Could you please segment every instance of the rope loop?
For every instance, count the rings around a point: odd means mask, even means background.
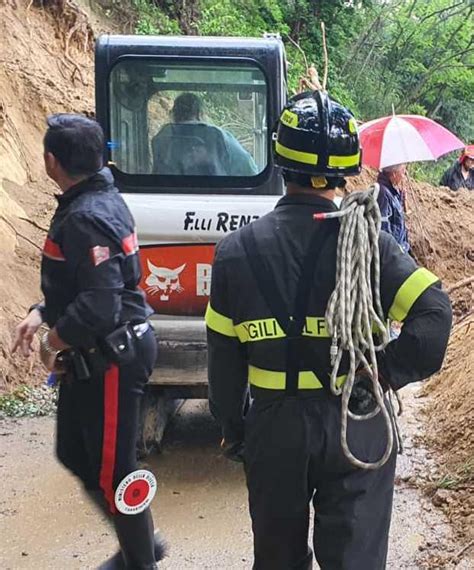
[[[386,463],[393,451],[395,417],[387,406],[383,391],[378,378],[377,352],[384,349],[390,339],[389,328],[385,320],[381,302],[380,289],[380,265],[379,236],[381,224],[381,216],[377,201],[380,186],[376,184],[366,191],[351,193],[343,200],[339,211],[328,214],[325,218],[340,218],[340,228],[337,248],[336,285],[328,303],[326,318],[329,332],[332,338],[330,387],[333,394],[341,397],[342,414],[341,427],[341,443],[344,454],[354,466],[365,469],[377,469]],[[374,462],[365,462],[355,457],[348,446],[347,437],[348,418],[359,421],[371,419],[380,413],[384,417],[387,434],[387,445],[382,457]],[[372,412],[361,417],[349,411],[349,402],[355,382],[357,371],[361,368],[365,369],[372,380],[372,390],[378,407]],[[340,364],[345,353],[349,358],[349,370],[343,387],[336,386]],[[374,332],[380,337],[380,343],[375,345]]]

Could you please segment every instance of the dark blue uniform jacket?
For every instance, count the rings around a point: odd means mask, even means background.
[[[255,398],[271,394],[282,394],[285,386],[285,337],[260,290],[248,260],[242,238],[251,226],[246,226],[223,239],[218,245],[213,266],[210,302],[206,316],[208,335],[209,396],[211,409],[223,428],[225,439],[230,442],[241,441],[243,437],[243,414],[248,383]],[[425,378],[437,371],[441,366],[449,337],[452,314],[449,300],[437,277],[426,269],[418,267],[410,256],[402,252],[392,237],[382,231],[379,239],[381,280],[380,295],[385,318],[404,323],[400,336],[378,354],[380,372],[394,389]],[[277,288],[289,309],[293,307],[299,278],[312,235],[316,232],[321,237],[322,225],[330,221],[315,222],[314,213],[329,212],[337,209],[333,202],[315,195],[284,196],[273,211],[253,223],[256,244],[263,255],[266,276],[265,289]],[[335,285],[338,232],[337,228],[326,241],[318,240],[315,251],[321,251],[319,265],[314,273],[302,342],[307,350],[301,352],[298,388],[304,391],[321,389],[331,370],[330,355],[331,340],[325,318],[328,301]],[[342,383],[350,365],[345,355],[339,370]],[[321,374],[321,379],[315,375],[316,368]]]
[[[115,186],[111,172],[105,167],[98,173],[74,186],[58,197],[58,206],[52,220],[43,251],[41,271],[41,285],[44,296],[43,318],[51,328],[55,326],[61,339],[73,347],[90,347],[125,322],[139,323],[144,321],[152,312],[138,286],[141,274],[137,239],[132,215]]]

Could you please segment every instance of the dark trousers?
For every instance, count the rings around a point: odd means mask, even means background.
[[[315,513],[313,542],[316,559],[323,570],[381,570],[385,568],[391,515],[396,457],[395,452],[383,467],[373,472],[354,468],[343,455],[340,443],[340,399],[330,396],[321,390],[311,396],[259,398],[254,401],[246,418],[245,465],[254,538],[254,570],[306,570],[312,568],[312,552],[308,545],[310,502],[314,505]],[[349,421],[349,442],[351,450],[361,460],[372,461],[381,457],[387,439],[381,414],[370,420],[361,422]]]
[[[116,509],[114,497],[116,487],[129,474],[137,469],[136,447],[141,398],[156,358],[156,341],[151,329],[137,342],[137,358],[130,364],[123,366],[108,364],[91,370],[91,379],[84,381],[66,377],[60,386],[57,417],[57,456],[65,466],[81,479],[90,496],[113,521],[122,551],[124,567],[138,570],[155,568],[153,523],[149,509],[135,515],[120,514]]]

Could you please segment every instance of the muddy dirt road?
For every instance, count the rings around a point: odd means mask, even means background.
[[[54,418],[21,419],[0,421],[0,475],[2,483],[0,498],[0,569],[92,569],[115,550],[115,540],[106,523],[100,523],[92,507],[82,495],[76,482],[56,462],[53,455]],[[154,517],[170,544],[170,555],[160,569],[245,569],[251,567],[251,534],[247,508],[247,497],[241,467],[220,457],[217,445],[219,434],[204,402],[186,402],[168,432],[163,454],[151,457],[148,465],[158,477],[159,489],[153,505]],[[427,551],[446,550],[456,552],[460,548],[452,540],[450,530],[438,511],[415,489],[403,482],[413,471],[414,464],[427,460],[424,452],[413,445],[411,439],[417,429],[416,414],[421,401],[415,398],[416,389],[410,389],[404,393],[408,411],[404,419],[406,453],[400,460],[388,569],[395,570],[426,568],[421,559]],[[464,561],[454,568],[464,569],[473,568],[470,562]]]

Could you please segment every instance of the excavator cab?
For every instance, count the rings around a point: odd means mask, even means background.
[[[107,137],[106,162],[113,172],[116,182],[136,220],[143,274],[141,285],[156,314],[153,321],[159,344],[159,354],[147,397],[145,419],[148,436],[143,435],[142,448],[159,441],[165,424],[168,404],[177,399],[207,397],[207,363],[204,316],[210,292],[212,263],[215,245],[222,237],[270,211],[283,191],[283,180],[272,162],[271,132],[286,101],[286,59],[283,44],[279,38],[269,35],[259,39],[250,38],[122,36],[103,35],[96,43],[96,115]]]
[[[101,36],[96,45],[96,114],[108,137],[107,158],[120,189],[126,193],[226,193],[269,195],[281,192],[281,182],[272,165],[269,134],[286,99],[286,64],[282,41],[272,36],[261,39],[193,37]],[[199,159],[199,154],[207,154],[209,169],[192,166]],[[181,106],[181,117],[172,111],[182,97],[188,98],[188,108]],[[192,105],[199,105],[199,114],[193,113]]]

